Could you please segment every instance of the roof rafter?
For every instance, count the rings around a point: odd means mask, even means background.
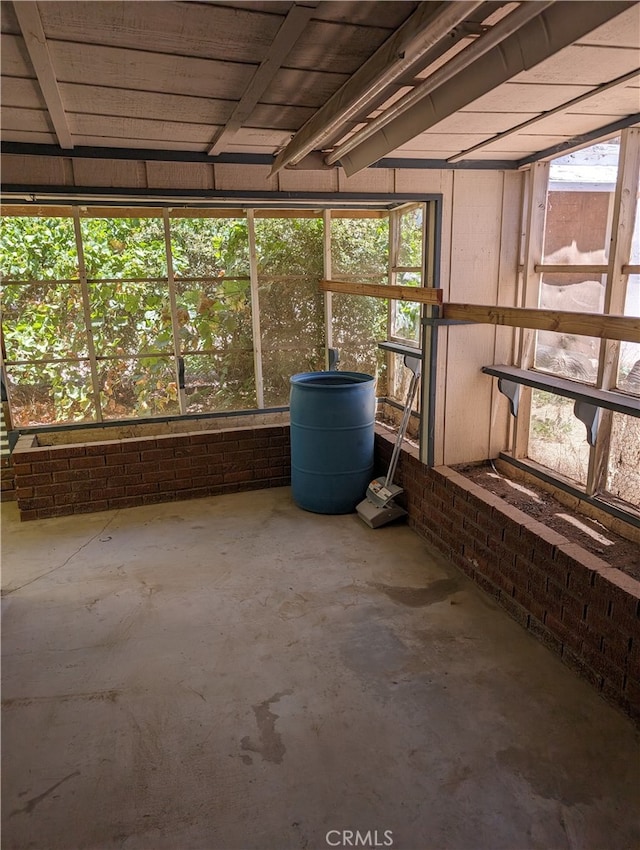
[[[294,3],[269,48],[267,55],[258,68],[226,124],[217,134],[208,152],[211,157],[224,151],[225,147],[245,122],[280,68],[284,60],[304,31],[319,2]]]
[[[32,0],[21,0],[13,5],[26,47],[37,77],[60,147],[64,149],[70,149],[74,146],[58,85],[56,76],[36,2]]]

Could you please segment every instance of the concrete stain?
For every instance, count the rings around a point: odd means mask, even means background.
[[[40,794],[27,800],[24,806],[14,810],[10,813],[9,817],[22,813],[31,814],[34,808],[61,785],[65,782],[74,777],[80,775],[80,771],[76,770],[68,775]]]
[[[67,702],[73,700],[106,701],[115,702],[120,695],[120,691],[114,690],[92,692],[71,694],[62,694],[47,696],[21,697],[9,698],[3,699],[1,704],[5,708],[28,706],[34,703],[39,703],[53,701]]]
[[[596,796],[587,789],[592,786],[588,775],[583,783],[576,781],[580,771],[572,771],[570,779],[562,766],[555,760],[534,755],[531,750],[514,747],[509,747],[496,753],[496,758],[501,766],[522,777],[540,797],[558,801],[569,807],[578,804],[590,804]]]
[[[281,734],[275,730],[275,723],[279,716],[270,710],[270,706],[278,701],[284,696],[290,695],[294,692],[289,689],[275,694],[270,698],[257,705],[253,706],[260,740],[259,745],[252,742],[249,736],[242,737],[241,748],[261,755],[264,761],[268,761],[278,764],[282,763],[286,748],[282,741]],[[244,763],[252,763],[246,761],[243,757]]]
[[[374,583],[370,585],[384,593],[393,601],[409,607],[425,607],[444,600],[460,590],[460,582],[454,578],[436,580],[427,586],[420,588],[388,585],[380,583]]]

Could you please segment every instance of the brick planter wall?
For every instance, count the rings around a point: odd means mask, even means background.
[[[418,461],[416,450],[401,452],[396,480],[404,489],[403,504],[409,513],[408,521],[418,534],[435,546],[491,596],[514,618],[560,657],[570,667],[591,682],[593,686],[634,718],[640,721],[640,583],[600,559],[447,467],[428,469]],[[393,438],[377,429],[376,440],[377,456],[383,468],[389,463]]]
[[[21,519],[29,520],[207,496],[288,484],[290,480],[290,451],[289,430],[286,425],[183,434],[53,446],[39,446],[33,436],[21,436],[13,452],[16,492]]]
[[[1,458],[0,466],[1,478],[0,500],[3,502],[8,501],[12,501],[16,500],[15,479],[12,458],[10,455]]]

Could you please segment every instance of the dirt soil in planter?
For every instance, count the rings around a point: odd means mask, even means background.
[[[455,470],[483,488],[500,497],[533,518],[597,555],[604,561],[640,581],[640,545],[616,534],[597,521],[573,510],[560,502],[545,490],[531,483],[510,479],[488,463],[454,466]]]

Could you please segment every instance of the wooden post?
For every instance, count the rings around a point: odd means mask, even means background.
[[[323,273],[326,280],[332,279],[332,257],[331,248],[332,244],[331,233],[331,210],[325,209],[323,212]],[[333,347],[332,306],[332,293],[329,291],[324,291],[324,298],[325,349],[325,368],[329,369],[329,349]]]
[[[87,344],[92,382],[92,391],[94,399],[96,421],[103,422],[100,394],[100,386],[97,365],[95,346],[91,323],[91,312],[82,238],[79,209],[76,205],[73,210],[73,219],[78,265],[84,319],[87,338]]]
[[[172,329],[174,360],[174,368],[180,413],[184,416],[187,412],[185,388],[181,386],[180,363],[181,357],[180,334],[180,328],[177,309],[177,302],[171,243],[169,212],[166,207],[163,211],[163,219],[169,299]]]
[[[432,467],[435,463],[436,416],[435,394],[437,387],[437,367],[438,329],[436,325],[423,322],[421,340],[423,355],[423,365],[420,384],[420,399],[421,429],[419,450],[422,463]],[[436,209],[434,200],[425,204],[423,216],[422,255],[422,267],[423,285],[432,291],[437,285],[435,274],[437,231]],[[434,319],[439,317],[439,307],[426,304],[421,312],[425,319]]]
[[[529,180],[525,218],[525,239],[523,260],[522,307],[531,308],[538,307],[541,276],[535,270],[535,265],[542,261],[544,237],[549,166],[549,162],[533,163],[529,172]],[[515,424],[512,451],[515,458],[527,457],[528,449],[531,408],[531,389],[523,387],[520,395],[519,412]],[[517,363],[522,368],[531,368],[534,362],[536,333],[531,330],[521,331]]]
[[[640,129],[626,129],[622,134],[610,232],[610,245],[606,278],[604,312],[624,313],[628,277],[623,268],[630,260],[639,183],[640,161]],[[609,411],[602,411],[596,445],[590,452],[586,491],[590,495],[605,487],[608,463],[613,414]],[[603,389],[610,389],[616,387],[620,350],[620,341],[608,338],[601,346],[596,387]]]
[[[260,409],[264,408],[264,388],[262,364],[262,353],[258,278],[254,210],[248,208],[247,213],[249,245],[250,281],[252,316],[252,326],[254,367],[257,407]]]

